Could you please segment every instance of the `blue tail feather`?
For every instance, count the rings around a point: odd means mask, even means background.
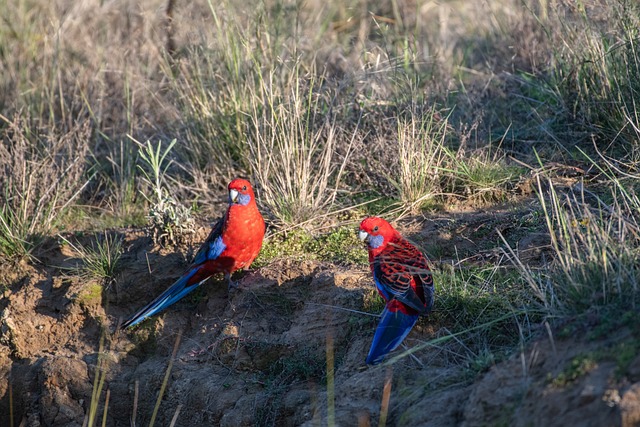
[[[145,319],[158,313],[175,303],[200,286],[203,281],[194,284],[188,285],[188,281],[195,275],[199,268],[198,267],[191,270],[177,280],[174,284],[148,304],[137,312],[122,324],[122,328],[132,327]]]
[[[408,334],[418,320],[419,315],[408,315],[398,311],[392,312],[386,306],[382,313],[381,319],[375,333],[369,353],[366,359],[366,364],[376,364],[381,362],[387,354],[397,348]]]

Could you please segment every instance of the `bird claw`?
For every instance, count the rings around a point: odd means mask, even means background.
[[[239,283],[235,281],[234,281],[229,278],[228,281],[228,291],[230,292],[233,290],[237,290],[239,287]]]

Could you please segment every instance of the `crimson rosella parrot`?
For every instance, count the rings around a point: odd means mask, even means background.
[[[158,313],[187,295],[216,273],[223,273],[229,284],[230,288],[236,286],[231,279],[232,273],[251,264],[260,252],[265,231],[265,223],[257,207],[253,190],[249,182],[243,179],[235,179],[228,184],[229,197],[229,206],[224,217],[220,219],[212,229],[208,237],[197,252],[192,263],[186,272],[168,289],[136,313],[121,326],[125,328],[135,325],[148,317]]]
[[[360,223],[359,238],[367,243],[370,266],[377,290],[387,303],[381,315],[381,319],[375,333],[371,347],[366,360],[367,364],[379,364],[388,353],[398,347],[418,320],[419,315],[425,315],[431,311],[434,300],[433,278],[425,257],[419,250],[405,239],[384,219],[376,217],[367,217]]]

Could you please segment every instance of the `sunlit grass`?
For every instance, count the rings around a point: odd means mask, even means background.
[[[305,79],[301,74],[301,64],[294,64],[290,69],[282,63],[283,70],[288,76],[285,89],[275,90],[276,82],[274,73],[264,76],[253,102],[252,130],[249,136],[250,163],[261,189],[262,202],[280,223],[287,225],[303,224],[326,215],[333,208],[344,170],[352,150],[349,140],[342,142],[343,154],[338,156],[338,146],[341,134],[330,114],[330,106],[319,91],[323,80]]]
[[[560,316],[583,315],[599,308],[612,307],[622,310],[636,307],[639,296],[637,282],[637,260],[640,255],[640,245],[638,219],[640,205],[636,196],[630,192],[613,176],[619,187],[613,193],[613,205],[608,205],[594,193],[581,186],[570,192],[560,192],[550,180],[546,182],[547,190],[543,190],[543,178],[538,178],[538,194],[555,257],[546,270],[533,269],[519,262],[511,248],[506,252],[521,270],[523,277],[528,282],[540,304],[550,316]]]
[[[448,123],[446,118],[442,118],[433,106],[426,111],[412,112],[405,118],[398,118],[397,150],[398,165],[396,174],[389,175],[389,179],[398,193],[402,204],[415,213],[432,198],[442,193],[442,170],[446,157],[445,142],[447,138]]]

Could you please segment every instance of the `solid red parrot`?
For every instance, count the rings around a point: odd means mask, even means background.
[[[135,325],[148,317],[155,315],[182,298],[198,287],[211,276],[217,273],[223,273],[228,282],[230,287],[235,287],[235,283],[231,279],[231,274],[240,269],[249,267],[260,252],[265,231],[265,224],[256,204],[254,193],[250,183],[243,179],[235,179],[228,184],[229,197],[229,206],[224,217],[219,220],[212,229],[208,237],[197,252],[193,261],[186,272],[168,289],[136,313],[121,326],[125,328]]]
[[[419,250],[405,239],[384,219],[377,217],[367,217],[360,223],[359,238],[367,244],[370,266],[376,287],[386,303],[368,355],[366,359],[367,364],[379,364],[387,354],[399,346],[415,324],[419,316],[428,314],[433,307],[434,297],[433,278],[425,257]]]

